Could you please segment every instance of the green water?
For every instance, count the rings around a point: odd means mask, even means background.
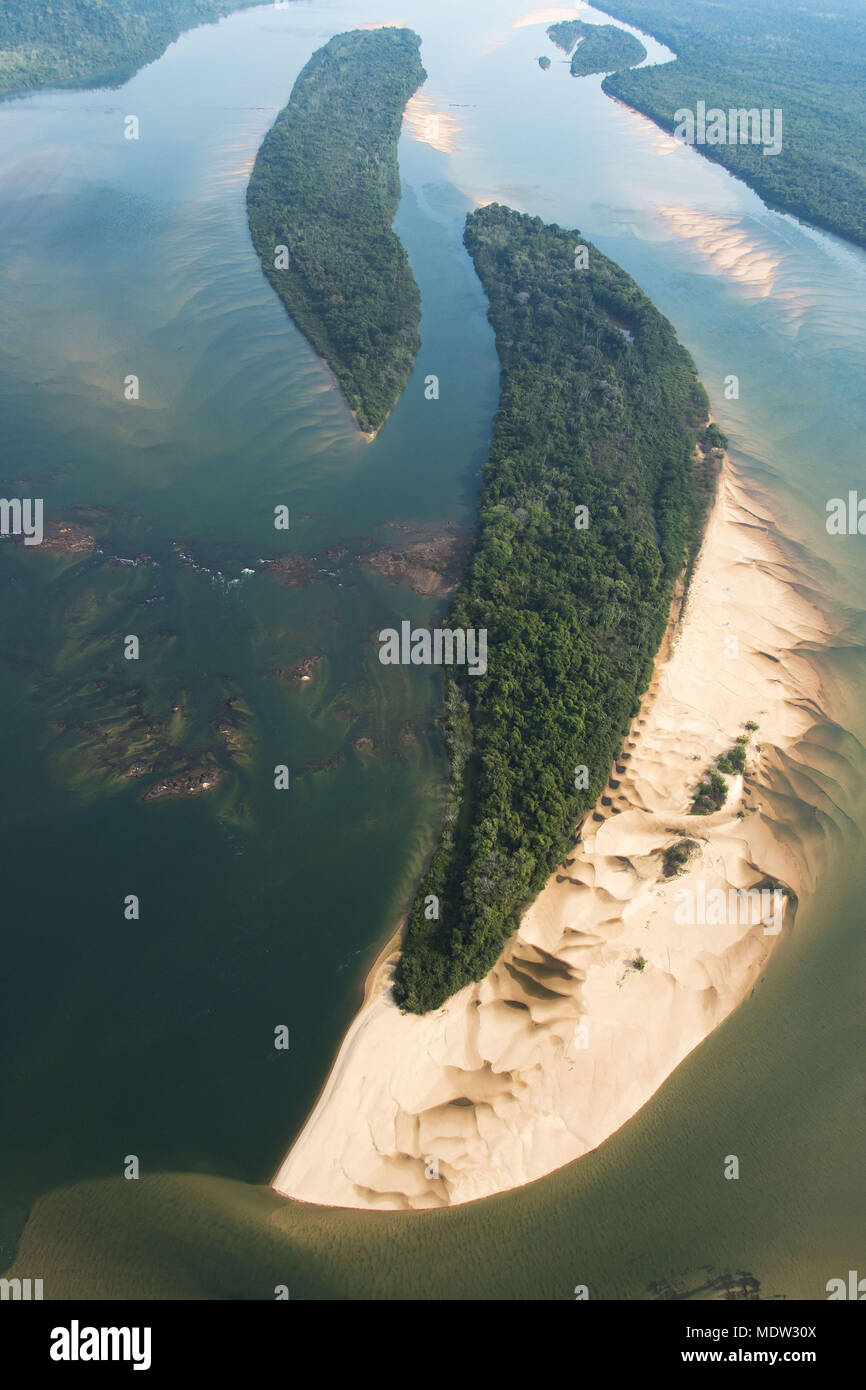
[[[78,556],[0,547],[5,862],[3,1251],[54,1295],[268,1297],[284,1282],[295,1297],[568,1298],[579,1282],[601,1297],[645,1297],[652,1281],[678,1276],[698,1288],[705,1268],[750,1270],[767,1296],[822,1298],[827,1279],[862,1264],[863,1056],[863,628],[866,588],[861,539],[827,536],[824,505],[862,480],[865,257],[764,208],[758,197],[689,150],[668,152],[652,126],[603,97],[597,77],[574,81],[519,3],[407,4],[400,16],[421,34],[431,107],[460,125],[448,154],[403,136],[404,197],[396,223],[423,294],[422,348],[407,390],[376,442],[365,446],[335,388],[262,279],[245,229],[244,186],[257,146],[309,55],[333,33],[383,17],[359,1],[251,11],[188,35],[120,91],[46,94],[0,108],[0,403],[3,495],[44,496],[47,519],[91,518],[104,553]],[[438,827],[444,772],[433,674],[377,665],[374,632],[437,611],[437,605],[370,577],[355,558],[394,521],[470,523],[497,393],[497,366],[481,292],[459,238],[467,207],[490,197],[581,230],[636,277],[692,350],[739,467],[765,496],[802,563],[803,584],[832,609],[843,635],[820,659],[836,720],[778,770],[779,815],[813,830],[819,883],[750,999],[670,1079],[650,1104],[594,1154],[529,1188],[466,1208],[407,1216],[329,1211],[287,1203],[262,1187],[303,1120],[356,1005],[365,971],[399,914]],[[121,726],[131,691],[157,725],[182,706],[184,743],[204,748],[229,698],[245,711],[245,749],[209,797],[141,804],[139,787],[111,776],[92,724]],[[287,588],[259,562],[288,554],[313,556],[313,583]],[[323,659],[308,688],[287,688],[264,673],[314,655]],[[711,259],[732,236],[751,248],[750,285]],[[660,207],[713,219],[685,237]],[[296,771],[289,793],[273,790],[274,766]],[[122,637],[140,636],[141,661],[123,661]],[[291,507],[291,531],[273,531],[273,507]],[[141,921],[123,920],[126,894],[141,896]],[[130,1153],[141,1159],[140,1183],[119,1176]],[[122,139],[127,113],[141,118],[141,141]],[[727,1153],[740,1155],[741,1181],[722,1178]],[[141,401],[122,400],[127,374],[140,376]],[[423,399],[426,373],[440,375],[440,401]],[[288,1054],[271,1045],[277,1024],[291,1028]],[[740,375],[740,400],[723,397],[728,374]]]

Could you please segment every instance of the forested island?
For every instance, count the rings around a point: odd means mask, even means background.
[[[250,180],[247,199],[250,231],[265,274],[300,330],[331,367],[363,432],[374,433],[381,425],[406,384],[419,345],[420,295],[403,246],[391,228],[401,192],[397,148],[404,107],[426,77],[419,55],[420,38],[409,29],[387,28],[342,33],[316,52],[299,75],[288,103],[262,143]]]
[[[831,6],[820,0],[763,0],[759,6],[752,0],[612,0],[604,8],[615,17],[641,27],[674,50],[677,61],[630,71],[619,71],[604,79],[602,88],[673,132],[677,109],[695,110],[699,100],[726,111],[743,108],[783,112],[784,136],[781,153],[766,158],[760,145],[697,144],[700,153],[721,163],[756,190],[771,207],[790,212],[866,247],[866,14],[860,0],[841,0]]]
[[[715,480],[711,451],[724,438],[715,427],[706,428],[708,404],[690,356],[676,341],[673,329],[628,275],[574,232],[493,204],[470,215],[464,238],[487,295],[502,372],[500,401],[482,481],[478,530],[469,566],[446,626],[488,630],[488,673],[472,678],[446,677],[446,736],[452,783],[443,834],[411,909],[394,981],[395,998],[406,1011],[426,1012],[490,969],[526,907],[562,859],[576,824],[595,805],[644,691],[666,626],[675,582],[695,558]]]
[[[547,32],[552,41],[567,53],[574,51],[571,61],[571,73],[575,76],[584,76],[599,73],[607,73],[642,62],[647,56],[646,50],[639,40],[625,30],[613,25],[592,25],[579,20],[567,20],[549,26]]]
[[[31,0],[5,0],[0,9],[0,96],[48,85],[117,84],[124,82],[140,67],[158,58],[183,31],[261,2],[257,0],[53,0],[48,4],[38,4]]]

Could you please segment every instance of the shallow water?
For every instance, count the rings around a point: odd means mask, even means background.
[[[294,1297],[566,1297],[581,1282],[596,1296],[645,1297],[652,1282],[678,1276],[699,1290],[703,1266],[752,1272],[768,1296],[822,1297],[825,1283],[863,1258],[857,1189],[866,1120],[862,1075],[862,739],[863,538],[827,535],[824,504],[863,482],[866,257],[765,207],[753,192],[602,94],[599,77],[573,80],[543,33],[558,7],[406,3],[398,17],[421,33],[428,79],[400,153],[405,195],[396,222],[423,294],[422,347],[408,388],[376,442],[365,446],[332,382],[262,279],[247,233],[243,193],[256,149],[309,55],[334,32],[391,18],[360,1],[252,10],[188,35],[119,91],[44,94],[0,107],[0,410],[4,424],[3,495],[44,496],[47,519],[101,506],[106,554],[158,562],[105,567],[104,559],[2,549],[3,842],[9,864],[3,1032],[12,1063],[5,1097],[1,1243],[10,1255],[33,1200],[46,1193],[23,1238],[19,1272],[44,1276],[47,1292],[162,1292],[260,1298],[287,1281]],[[260,1190],[306,1113],[357,1001],[363,974],[400,912],[437,829],[444,772],[432,673],[378,667],[372,633],[439,606],[369,577],[354,560],[366,537],[388,538],[387,521],[470,522],[497,394],[497,364],[481,291],[460,240],[466,209],[491,198],[576,228],[626,268],[670,318],[695,358],[736,462],[799,548],[805,584],[829,605],[844,634],[822,661],[839,726],[815,733],[833,770],[829,868],[751,999],[679,1069],[647,1107],[595,1154],[528,1189],[459,1210],[401,1218],[301,1208]],[[249,709],[250,752],[211,798],[141,805],[134,787],[107,781],[91,739],[55,727],[93,719],[94,680],[141,689],[155,718],[183,698],[191,737],[203,737],[230,696]],[[259,562],[285,552],[315,556],[316,584],[277,585]],[[324,660],[309,689],[287,689],[262,673],[316,654]],[[274,765],[304,766],[340,759],[275,793]],[[130,676],[119,645],[127,632],[140,634],[143,658]],[[282,539],[270,521],[277,503],[290,505],[293,527]],[[139,1155],[143,1182],[119,1177],[129,1153]],[[123,920],[125,894],[141,895],[141,921]],[[727,1153],[741,1156],[741,1181],[722,1180]],[[123,379],[140,376],[141,402],[123,401]],[[123,140],[123,118],[140,116],[141,141]],[[440,401],[423,399],[426,373],[440,375]],[[277,1024],[291,1028],[289,1053],[272,1049]],[[740,378],[738,401],[723,394],[730,373]],[[372,736],[372,759],[353,745]]]

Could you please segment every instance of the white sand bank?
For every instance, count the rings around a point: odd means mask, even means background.
[[[273,1181],[277,1191],[311,1203],[387,1209],[416,1209],[469,1201],[534,1180],[593,1149],[640,1108],[678,1064],[749,992],[793,919],[788,905],[779,934],[768,933],[761,922],[697,923],[690,905],[718,889],[747,889],[775,878],[801,894],[810,892],[804,831],[771,815],[767,789],[774,765],[820,719],[824,702],[813,654],[829,637],[827,621],[807,597],[776,539],[772,522],[726,470],[681,623],[663,657],[605,794],[562,870],[551,878],[489,975],[428,1016],[401,1015],[391,997],[388,968],[381,961],[313,1113]],[[760,724],[750,748],[746,778],[732,777],[725,808],[709,817],[688,815],[696,783],[715,756],[728,749],[750,719]],[[668,879],[661,856],[684,835],[697,843],[684,873]]]

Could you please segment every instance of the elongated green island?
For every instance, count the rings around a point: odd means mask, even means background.
[[[409,915],[394,985],[397,1002],[407,1011],[426,1012],[490,969],[526,907],[561,860],[576,823],[596,804],[648,680],[668,619],[675,583],[695,558],[715,478],[712,450],[724,437],[707,423],[708,403],[691,359],[668,322],[629,276],[576,233],[494,204],[469,216],[464,238],[487,295],[502,371],[500,401],[481,490],[478,530],[469,570],[452,606],[448,627],[487,629],[487,673],[446,677],[446,732],[452,783],[443,833]]]
[[[388,27],[340,34],[315,53],[297,79],[290,100],[262,143],[250,180],[247,199],[250,231],[265,274],[295,322],[333,371],[363,432],[376,433],[406,384],[419,345],[420,295],[403,246],[391,228],[400,197],[397,147],[405,105],[426,77],[419,55],[420,39],[411,30]]]

